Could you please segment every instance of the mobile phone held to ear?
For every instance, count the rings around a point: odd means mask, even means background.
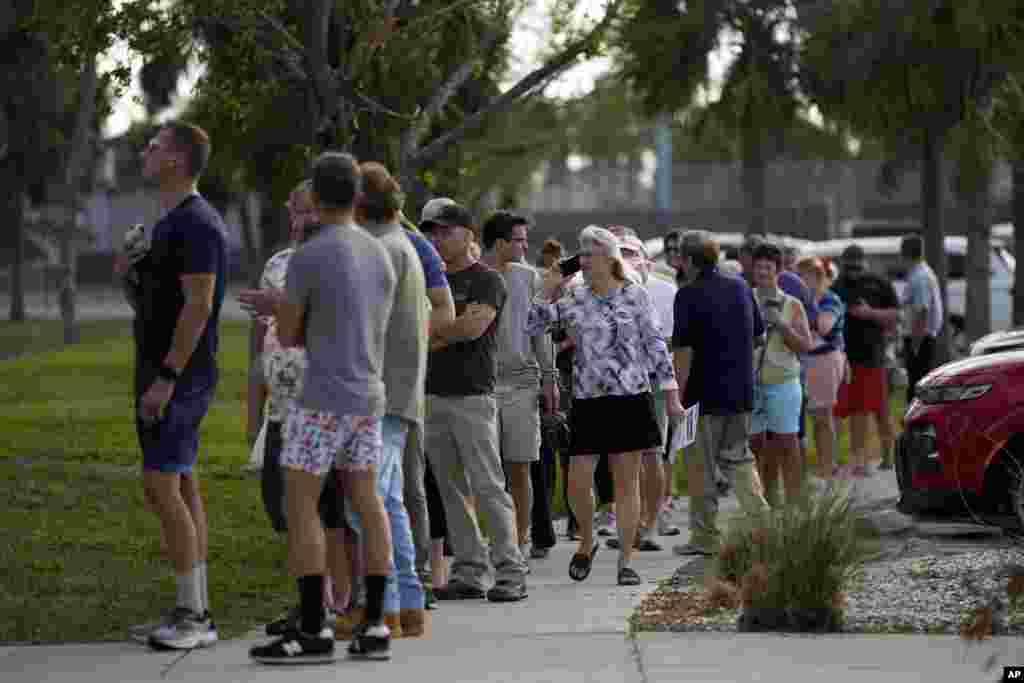
[[[577,254],[559,262],[559,269],[564,278],[575,274],[581,270],[580,255]]]

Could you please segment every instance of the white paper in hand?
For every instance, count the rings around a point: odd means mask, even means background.
[[[697,424],[699,413],[699,402],[686,409],[684,414],[673,434],[673,438],[670,447],[670,451],[674,454],[680,449],[684,448],[696,442]]]

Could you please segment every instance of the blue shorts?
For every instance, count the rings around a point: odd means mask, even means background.
[[[136,428],[140,446],[143,453],[143,470],[171,473],[190,473],[198,455],[200,425],[210,406],[214,393],[214,387],[187,392],[175,391],[161,419],[151,424],[143,423],[138,417],[138,411],[136,407]]]
[[[754,388],[754,402],[751,420],[751,434],[759,434],[767,432],[778,434],[798,434],[800,430],[800,419],[802,403],[802,389],[799,379],[795,379],[777,384],[757,384]]]

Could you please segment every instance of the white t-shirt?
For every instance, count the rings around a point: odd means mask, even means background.
[[[676,285],[658,276],[652,274],[647,278],[646,287],[657,316],[657,325],[664,339],[669,343],[672,337],[674,322],[674,303],[677,290]]]

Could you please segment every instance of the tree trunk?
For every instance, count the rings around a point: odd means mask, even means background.
[[[986,173],[983,178],[978,178],[976,186],[967,198],[968,208],[968,221],[967,232],[968,240],[966,274],[965,318],[967,340],[973,341],[988,333],[991,329],[991,300],[989,283],[991,276],[990,251],[989,242],[990,238],[991,210],[989,202],[989,190],[990,174]]]
[[[10,268],[10,321],[23,323],[26,319],[24,281],[24,262],[25,258],[24,239],[24,205],[26,188],[23,175],[15,171],[12,163],[6,163],[0,177],[0,224],[10,226],[14,237],[13,244],[12,264]]]
[[[61,236],[60,251],[62,270],[62,280],[59,299],[64,330],[64,344],[69,345],[77,343],[79,336],[77,321],[77,254],[76,243],[78,228],[77,219],[82,207],[81,182],[93,166],[91,162],[92,134],[96,110],[96,97],[98,86],[97,56],[93,53],[86,57],[79,80],[79,105],[67,160],[62,200],[67,210],[66,221]]]
[[[1024,150],[1020,150],[1011,165],[1013,182],[1012,215],[1014,230],[1014,254],[1019,259],[1024,259],[1024,229],[1018,229],[1018,226],[1024,228]],[[1013,326],[1024,326],[1024,270],[1019,264],[1015,270],[1013,292]]]
[[[763,136],[752,116],[752,112],[745,117],[743,137],[742,183],[744,191],[746,208],[748,215],[748,234],[766,234],[766,163]]]
[[[251,205],[252,200],[249,193],[238,196],[242,238],[246,261],[246,278],[250,287],[257,287],[262,273],[263,257],[263,251],[260,227],[258,217],[261,212],[255,210],[255,207]]]
[[[925,129],[924,134],[921,181],[922,217],[926,260],[938,278],[944,310],[948,312],[947,281],[947,262],[944,244],[944,233],[943,216],[945,201],[943,135],[933,130]],[[951,332],[948,323],[938,341],[938,355],[941,362],[946,362],[949,358]]]

